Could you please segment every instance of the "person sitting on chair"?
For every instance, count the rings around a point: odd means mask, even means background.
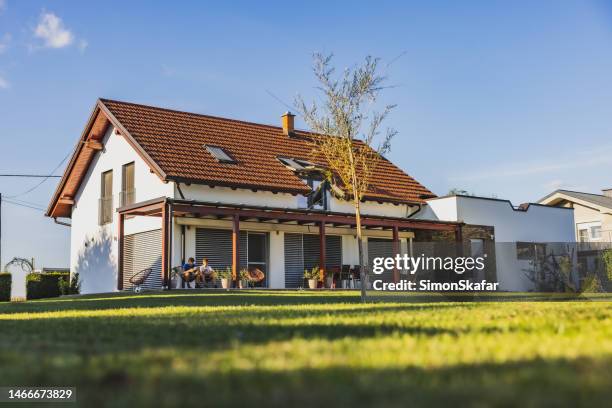
[[[183,266],[183,271],[181,275],[181,288],[190,287],[189,283],[194,280],[194,276],[195,276],[197,272],[197,268],[195,264],[195,259],[191,256]]]
[[[199,268],[199,273],[196,278],[196,282],[204,283],[204,286],[208,286],[213,283],[214,275],[214,271],[212,267],[208,263],[208,259],[203,257],[202,264]]]

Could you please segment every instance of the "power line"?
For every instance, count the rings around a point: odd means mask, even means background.
[[[62,160],[53,170],[49,172],[49,176],[45,176],[39,183],[35,185],[31,188],[21,193],[14,195],[5,197],[8,198],[14,198],[25,195],[33,191],[43,184],[47,180],[52,177],[51,175],[57,171],[68,158],[69,157],[71,153],[68,153]]]
[[[32,178],[60,178],[63,176],[57,175],[45,175],[25,174],[0,174],[0,177],[11,177]]]
[[[3,198],[2,202],[7,203],[13,205],[27,208],[35,210],[44,212],[46,210],[44,209],[39,207],[33,206],[26,204],[17,203],[5,198]]]

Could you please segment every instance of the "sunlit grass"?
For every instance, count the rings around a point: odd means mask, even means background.
[[[352,407],[376,404],[385,406],[436,405],[452,397],[456,405],[478,406],[539,405],[593,406],[612,399],[612,303],[607,301],[558,301],[450,302],[447,298],[395,300],[361,304],[355,292],[300,292],[284,291],[220,292],[179,291],[154,294],[131,295],[123,293],[0,305],[0,385],[36,384],[77,386],[79,400],[90,405],[167,405],[178,404],[204,406],[254,404],[308,406],[327,404]]]

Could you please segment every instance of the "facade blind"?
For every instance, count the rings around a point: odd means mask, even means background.
[[[294,288],[303,287],[304,256],[303,249],[303,234],[285,233],[284,238],[285,266],[285,288]]]
[[[143,289],[154,290],[160,290],[162,286],[161,271],[161,242],[162,234],[160,229],[124,236],[124,260],[123,283],[123,288],[127,290],[131,290],[133,286],[128,280],[137,273],[148,268],[153,268],[152,272],[142,286]]]
[[[201,228],[196,228],[196,264],[201,264],[203,258],[207,258],[212,269],[224,269],[232,266],[232,230]],[[248,237],[246,231],[241,231],[239,240],[240,242],[240,268],[247,267],[247,249]]]

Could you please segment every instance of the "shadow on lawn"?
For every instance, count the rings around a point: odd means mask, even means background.
[[[232,344],[262,344],[289,340],[294,338],[331,340],[345,338],[362,339],[395,334],[399,335],[428,336],[447,335],[458,336],[469,331],[478,331],[483,333],[502,332],[498,327],[485,327],[477,329],[447,328],[423,326],[422,322],[413,324],[369,321],[363,323],[363,318],[378,313],[407,313],[425,309],[434,312],[454,305],[399,305],[379,306],[375,309],[355,308],[336,310],[330,304],[330,308],[320,309],[217,310],[209,312],[182,313],[162,312],[151,315],[130,315],[59,317],[47,318],[33,314],[29,319],[2,320],[2,343],[11,344],[14,352],[43,349],[49,352],[60,351],[68,345],[77,353],[102,354],[113,352],[118,346],[124,352],[169,345],[188,350],[199,350],[203,353],[214,350],[225,349]]]
[[[115,360],[93,363],[87,361],[56,366],[34,365],[26,376],[23,371],[9,370],[0,373],[0,382],[7,384],[23,384],[34,379],[37,385],[75,385],[80,406],[138,407],[143,406],[220,406],[313,407],[324,406],[347,407],[430,407],[452,404],[457,407],[589,407],[606,406],[612,398],[612,358],[603,358],[598,360],[585,358],[573,360],[555,359],[467,365],[432,368],[411,367],[399,368],[370,368],[336,367],[319,369],[275,370],[228,370],[212,368],[209,372],[177,370],[171,359],[144,356],[128,368]]]

